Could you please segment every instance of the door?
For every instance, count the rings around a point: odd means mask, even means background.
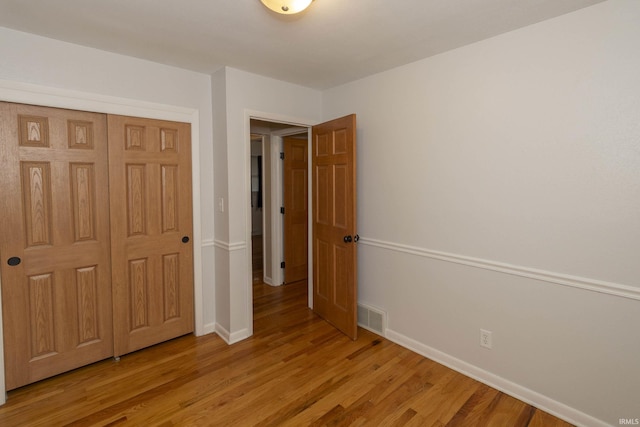
[[[112,327],[111,273],[109,249],[109,209],[106,116],[99,114],[5,103],[0,103],[0,173],[1,235],[0,244],[6,385],[8,390],[109,357],[113,352]]]
[[[352,339],[357,339],[357,267],[356,200],[356,118],[354,114],[312,127],[313,215],[313,310]]]
[[[111,115],[108,118],[111,209],[111,227],[114,333],[114,352],[117,356],[173,338],[193,332],[193,254],[192,241],[191,140],[189,124]]]
[[[307,279],[308,235],[308,182],[307,178],[308,162],[308,140],[290,137],[283,137],[284,161],[284,258],[285,262],[284,275],[284,283],[291,283]]]

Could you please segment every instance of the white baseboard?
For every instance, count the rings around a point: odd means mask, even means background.
[[[449,355],[426,345],[392,330],[387,328],[385,337],[391,341],[467,376],[483,383],[557,417],[577,426],[590,427],[611,427],[607,423],[534,391]]]
[[[209,323],[204,325],[203,326],[201,333],[202,332],[201,334],[195,336],[201,336],[209,334],[216,332],[216,324],[214,323]]]
[[[231,333],[219,324],[217,322],[215,325],[215,332],[229,345],[233,344],[248,338],[251,336],[248,329],[244,329]]]

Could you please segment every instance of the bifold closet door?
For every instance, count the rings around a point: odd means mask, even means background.
[[[114,349],[117,356],[179,336],[193,332],[193,253],[192,240],[191,139],[190,124],[108,115],[110,196],[114,332]]]
[[[17,104],[0,103],[0,203],[2,211],[0,222],[0,245],[6,390],[11,389],[109,357],[113,354],[108,178],[106,115]]]

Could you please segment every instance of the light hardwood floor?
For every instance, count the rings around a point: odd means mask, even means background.
[[[362,329],[356,342],[350,340],[313,314],[306,306],[306,282],[275,288],[259,283],[254,285],[254,336],[230,347],[214,334],[202,337],[186,336],[122,357],[119,362],[110,359],[10,392],[7,404],[0,408],[0,426],[96,426],[119,425],[148,426],[305,426],[309,425],[400,426],[521,426],[542,427],[565,426],[569,424]]]

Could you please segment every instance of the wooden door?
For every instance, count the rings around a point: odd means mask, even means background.
[[[284,256],[285,263],[284,274],[284,283],[290,283],[307,279],[308,237],[308,182],[307,178],[308,162],[308,140],[290,137],[283,138],[284,152]]]
[[[312,135],[313,207],[313,310],[352,339],[357,339],[357,262],[356,207],[356,118],[354,114],[313,127]]]
[[[0,201],[2,212],[0,223],[0,245],[6,386],[8,390],[87,364],[110,357],[113,351],[112,328],[111,274],[109,248],[109,210],[106,115],[5,103],[0,103]]]
[[[190,124],[108,115],[110,185],[114,331],[114,349],[117,356],[192,332],[194,327],[193,308],[192,192],[191,187],[191,141]]]

